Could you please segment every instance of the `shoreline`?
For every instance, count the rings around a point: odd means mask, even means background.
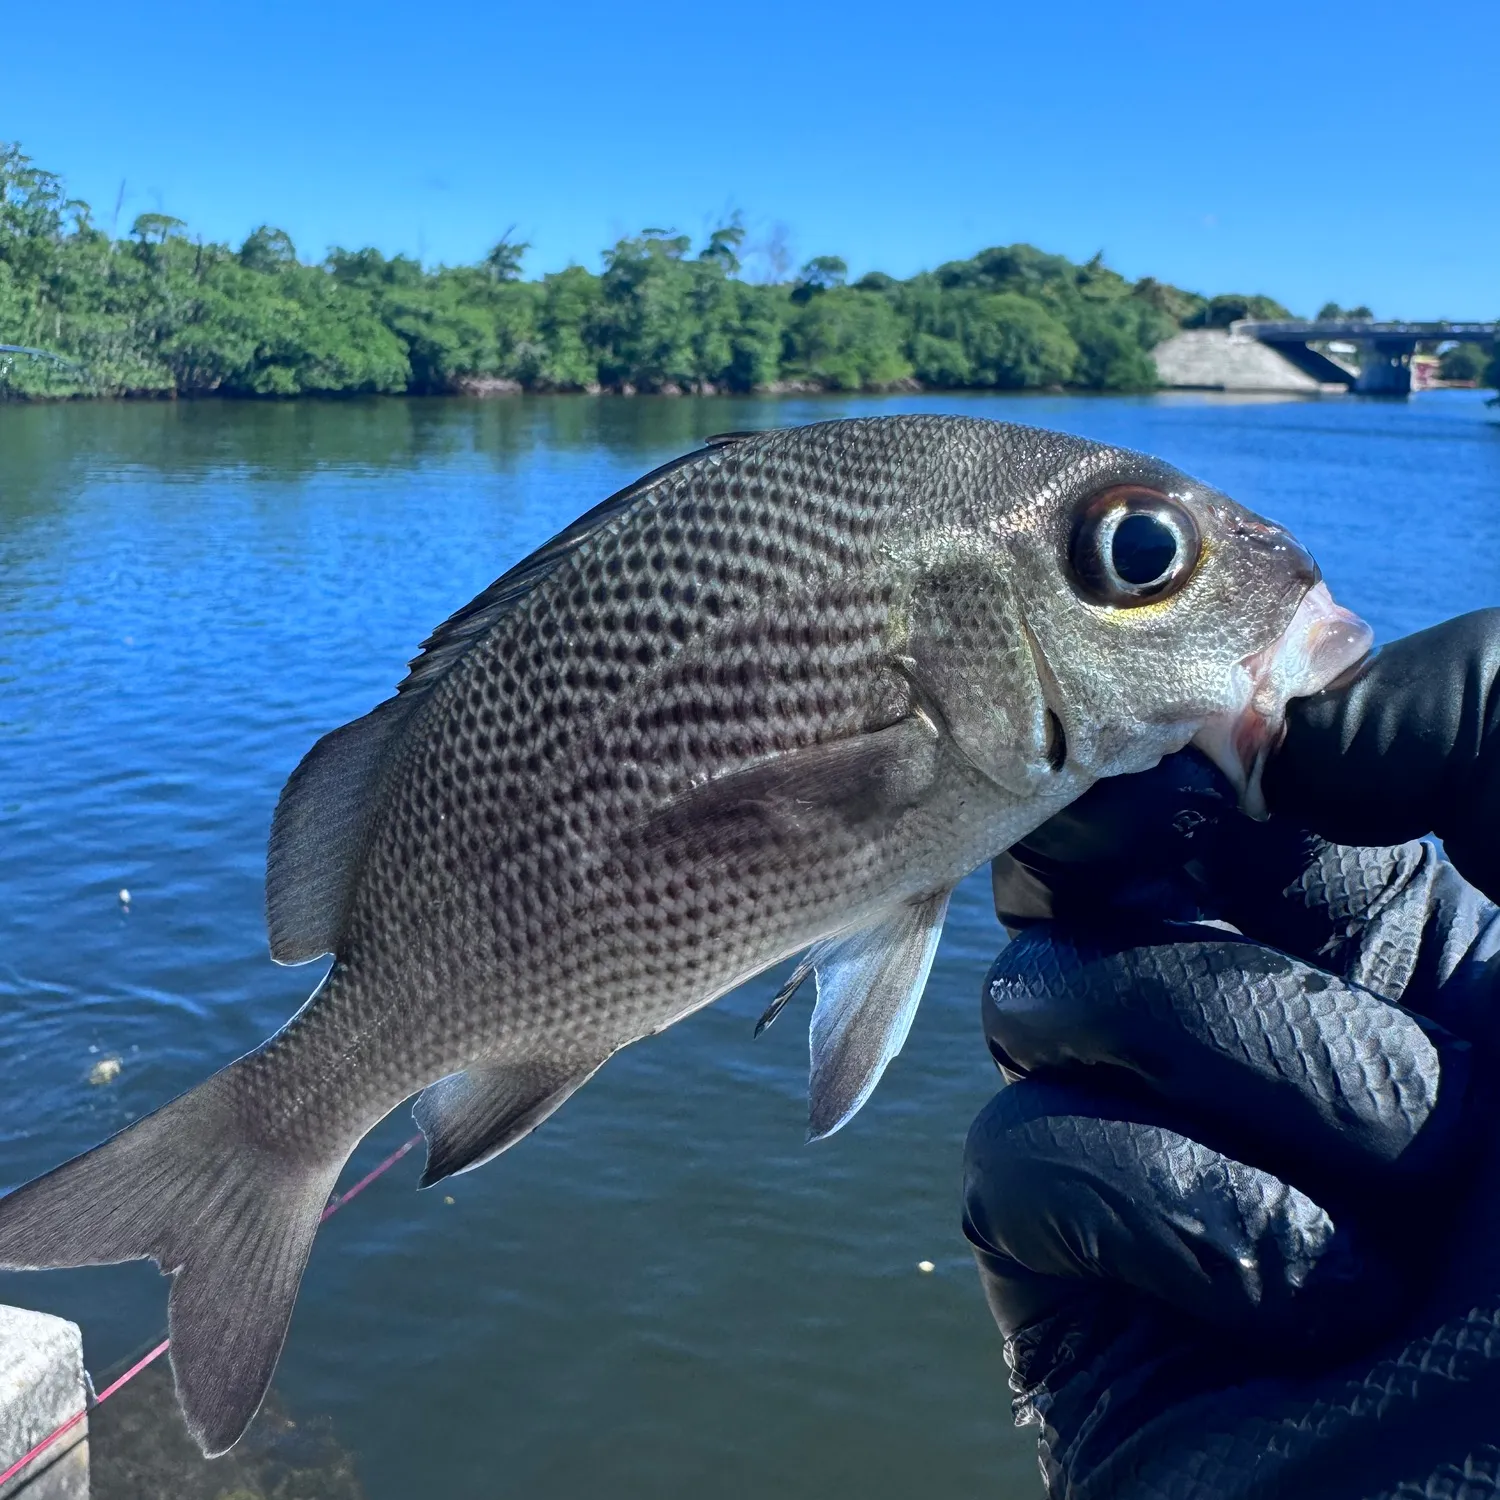
[[[917,396],[1052,398],[1063,396],[1091,401],[1123,397],[1169,396],[1262,401],[1321,402],[1325,401],[1410,399],[1343,391],[1227,391],[1221,388],[1161,385],[1109,391],[1077,386],[1015,387],[930,386],[912,382],[849,389],[783,381],[774,387],[646,390],[601,387],[590,389],[467,389],[432,392],[319,392],[290,395],[261,395],[232,392],[120,391],[116,392],[0,393],[0,410],[69,404],[176,405],[223,405],[278,407],[310,404],[345,405],[366,402],[421,401],[486,403],[529,399],[628,400],[778,400],[910,395]],[[1500,394],[1477,384],[1453,382],[1433,385],[1410,396],[1463,391],[1487,396],[1486,405],[1500,405]]]

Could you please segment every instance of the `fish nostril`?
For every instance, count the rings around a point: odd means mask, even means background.
[[[1231,522],[1229,528],[1233,536],[1252,545],[1274,550],[1291,539],[1278,527],[1244,517],[1236,517]]]

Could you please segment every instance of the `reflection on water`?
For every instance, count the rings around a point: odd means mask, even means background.
[[[89,1500],[366,1500],[353,1457],[335,1438],[328,1417],[293,1418],[273,1391],[245,1440],[221,1460],[205,1463],[178,1416],[170,1371],[164,1359],[150,1367],[90,1416],[89,1435],[91,1479]]]
[[[280,782],[315,737],[386,697],[429,628],[578,512],[649,467],[715,432],[877,411],[948,408],[1053,426],[1157,452],[1291,526],[1317,552],[1336,595],[1390,636],[1496,599],[1500,556],[1500,430],[1476,397],[1452,392],[1407,403],[1243,403],[1198,398],[546,399],[269,404],[106,404],[0,408],[0,998],[7,1022],[0,1113],[0,1180],[16,1182],[93,1143],[263,1038],[302,1001],[317,975],[268,963],[261,909],[265,835]],[[404,1162],[321,1234],[277,1381],[286,1412],[327,1416],[373,1500],[419,1493],[630,1496],[1033,1495],[1031,1440],[1011,1431],[1004,1368],[957,1229],[958,1158],[967,1124],[996,1084],[977,1030],[977,987],[1000,939],[980,877],[959,890],[913,1039],[851,1129],[804,1148],[805,1011],[751,1043],[770,978],[619,1057],[549,1125],[500,1162],[419,1196]],[[95,1370],[119,1363],[161,1326],[165,1289],[151,1267],[138,1265],[8,1280],[0,1295],[79,1319]],[[363,1146],[350,1171],[363,1171],[411,1129],[398,1115]],[[88,1082],[103,1058],[121,1062],[112,1082]]]

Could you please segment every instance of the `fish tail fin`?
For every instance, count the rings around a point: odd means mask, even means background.
[[[264,1398],[286,1335],[293,1303],[328,1196],[358,1136],[332,1151],[267,1141],[247,1120],[243,1070],[260,1059],[254,1053],[98,1146],[0,1199],[0,1265],[15,1269],[58,1268],[151,1258],[170,1276],[169,1331],[177,1395],[191,1433],[208,1457],[223,1453],[242,1435]]]

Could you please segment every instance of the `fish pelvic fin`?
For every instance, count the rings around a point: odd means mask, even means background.
[[[816,945],[799,960],[792,973],[776,994],[755,1025],[753,1036],[757,1038],[777,1019],[783,1009],[795,996],[814,969],[818,954],[822,945]]]
[[[412,1111],[427,1143],[427,1161],[419,1186],[429,1187],[451,1175],[472,1170],[495,1157],[536,1128],[603,1065],[606,1057],[575,1058],[541,1056],[504,1061],[480,1059],[465,1069],[437,1081],[422,1092]]]
[[[826,1137],[844,1126],[869,1098],[890,1061],[899,1053],[907,1037],[935,955],[951,892],[946,890],[899,909],[874,926],[820,943],[809,956],[819,991],[810,1027],[809,1142]]]
[[[152,1259],[173,1279],[169,1300],[170,1354],[177,1394],[189,1430],[206,1456],[219,1456],[239,1439],[260,1407],[283,1346],[292,1308],[324,1206],[355,1139],[327,1154],[280,1148],[243,1125],[243,1070],[258,1058],[254,1053],[95,1148],[0,1198],[0,1265],[12,1269],[42,1269]]]

